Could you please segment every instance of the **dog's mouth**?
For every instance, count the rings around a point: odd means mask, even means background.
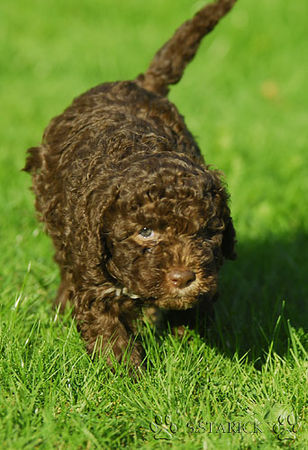
[[[190,286],[186,288],[178,289],[173,289],[156,298],[152,301],[154,305],[160,308],[167,309],[182,310],[189,309],[197,305],[201,297],[208,294],[212,290],[205,287],[202,288],[196,284],[197,285]]]

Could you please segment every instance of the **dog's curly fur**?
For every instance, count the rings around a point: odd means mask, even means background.
[[[103,84],[78,97],[64,113],[53,119],[45,131],[42,144],[30,150],[25,169],[32,174],[37,209],[56,248],[55,260],[60,265],[61,279],[57,300],[63,309],[68,300],[72,305],[79,328],[90,352],[97,348],[107,353],[111,348],[116,359],[121,360],[131,337],[135,332],[135,321],[144,305],[167,309],[170,323],[179,326],[191,322],[197,308],[203,313],[210,308],[217,291],[217,275],[224,258],[234,258],[235,234],[228,205],[228,196],[219,172],[206,165],[196,143],[175,106],[166,99],[169,85],[179,80],[187,63],[192,59],[202,38],[232,6],[235,0],[219,0],[202,9],[193,19],[185,23],[156,55],[147,72],[135,80]],[[139,365],[142,358],[140,345],[136,342],[130,356],[132,364]]]

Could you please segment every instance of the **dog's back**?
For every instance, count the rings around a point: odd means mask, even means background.
[[[43,145],[49,144],[53,146],[53,155],[57,148],[59,154],[64,152],[61,146],[66,146],[65,140],[74,138],[74,134],[79,133],[79,129],[84,129],[84,125],[90,127],[91,121],[95,121],[94,113],[97,108],[103,107],[108,110],[106,118],[102,116],[103,120],[111,121],[113,104],[121,107],[121,102],[124,109],[130,103],[135,105],[133,115],[138,116],[138,111],[146,111],[160,117],[164,114],[164,110],[168,111],[166,118],[170,117],[170,122],[179,124],[180,130],[173,130],[182,134],[184,130],[190,136],[175,107],[170,103],[161,98],[154,97],[150,92],[165,97],[168,93],[170,84],[176,84],[181,78],[186,66],[193,58],[203,37],[211,31],[219,21],[233,6],[236,0],[215,0],[217,1],[205,6],[190,20],[186,22],[175,32],[173,36],[155,55],[147,71],[143,74],[139,75],[134,82],[106,83],[90,90],[75,100],[72,105],[61,115],[54,119],[44,133]],[[33,174],[42,168],[44,157],[42,147],[30,148],[25,170]],[[148,94],[138,92],[137,87],[147,90]],[[139,108],[135,107],[138,102],[138,96],[142,101]],[[159,109],[159,114],[155,114],[155,109]]]

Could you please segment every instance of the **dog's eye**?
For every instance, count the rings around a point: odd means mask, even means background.
[[[143,229],[139,231],[139,235],[143,237],[145,239],[150,239],[154,237],[154,231],[152,229],[145,227]]]

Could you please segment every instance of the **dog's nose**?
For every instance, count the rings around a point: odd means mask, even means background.
[[[167,279],[173,286],[181,289],[189,286],[196,278],[195,273],[185,268],[183,268],[178,267],[170,270],[167,274]]]

